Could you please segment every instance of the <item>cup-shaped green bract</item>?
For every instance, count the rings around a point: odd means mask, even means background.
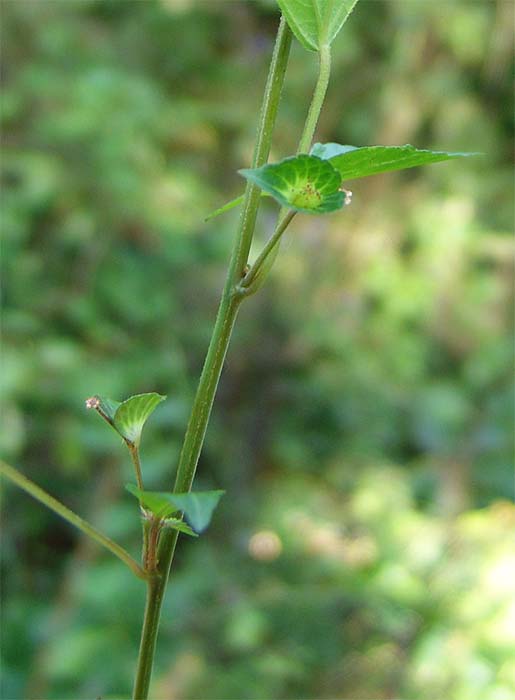
[[[296,211],[314,214],[331,212],[339,209],[351,200],[342,191],[341,185],[344,180],[356,179],[378,174],[411,168],[434,163],[482,154],[471,152],[453,152],[418,149],[411,145],[395,146],[374,146],[358,147],[333,143],[322,144],[315,143],[309,155],[303,154],[285,159],[275,164],[269,164],[260,168],[239,170],[239,173],[276,199],[280,204]]]
[[[160,402],[167,398],[154,392],[131,396],[121,403],[105,397],[95,396],[86,400],[86,408],[94,408],[116,431],[126,442],[138,447],[141,439],[141,434],[145,423]]]
[[[338,210],[343,206],[345,199],[344,193],[340,192],[341,178],[338,172],[328,161],[312,155],[302,154],[294,157],[287,158],[276,164],[266,165],[260,168],[239,170],[240,174],[267,192],[282,205],[296,211],[314,214],[327,213]]]
[[[322,45],[329,46],[333,41],[359,0],[277,0],[280,8],[290,28],[298,40],[309,51],[319,51]]]

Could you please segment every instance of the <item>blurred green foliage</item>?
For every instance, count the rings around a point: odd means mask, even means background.
[[[485,158],[356,181],[352,206],[331,217],[299,218],[288,234],[269,284],[241,310],[195,487],[227,489],[210,530],[196,542],[181,540],[163,617],[152,698],[214,700],[287,698],[509,700],[515,696],[515,625],[512,480],[512,353],[511,308],[513,103],[510,83],[513,11],[511,2],[361,2],[335,45],[334,74],[318,139],[356,145],[412,143],[425,148],[484,151]],[[141,534],[134,500],[122,487],[132,476],[124,448],[97,417],[85,412],[83,399],[96,393],[119,399],[148,390],[169,394],[146,429],[142,453],[147,488],[161,490],[171,484],[181,439],[213,320],[238,216],[236,211],[205,225],[202,216],[240,192],[244,184],[235,171],[250,164],[256,118],[278,17],[273,2],[83,0],[79,2],[5,0],[3,7],[3,234],[4,312],[2,452],[34,480],[137,554]],[[118,698],[130,694],[144,599],[143,587],[122,566],[19,491],[7,487],[3,545],[3,698]],[[272,160],[294,152],[316,71],[312,57],[296,45],[292,54]],[[260,238],[270,233],[274,203],[264,202]]]

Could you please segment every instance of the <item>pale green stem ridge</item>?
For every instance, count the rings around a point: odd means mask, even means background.
[[[203,442],[216,390],[239,306],[244,297],[237,291],[247,262],[261,196],[260,189],[248,182],[239,228],[230,262],[228,274],[208,351],[193,404],[179,461],[174,491],[179,492],[190,492]],[[137,672],[133,694],[134,700],[145,700],[148,696],[161,607],[178,535],[177,531],[167,529],[161,532],[158,555],[158,575],[148,581],[147,600],[139,654]],[[290,49],[292,35],[285,21],[281,18],[267,81],[258,129],[252,167],[259,167],[267,162],[271,144],[272,133],[275,122]]]
[[[103,534],[82,518],[54,498],[45,491],[4,461],[0,459],[0,473],[34,498],[42,503],[58,515],[103,546],[125,563],[137,577],[146,580],[147,576],[145,572],[129,554],[125,549]]]

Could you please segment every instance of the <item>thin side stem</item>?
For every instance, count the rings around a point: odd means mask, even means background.
[[[96,541],[125,563],[137,577],[146,580],[147,576],[145,572],[130,555],[126,550],[61,503],[19,472],[13,467],[0,459],[0,473],[34,498],[42,503],[75,527]]]
[[[317,81],[301,138],[299,142],[297,153],[307,153],[311,146],[320,114],[325,98],[329,82],[331,67],[331,54],[329,45],[322,45],[319,52],[319,72]]]
[[[244,274],[252,241],[260,199],[260,190],[249,182],[245,192],[245,200],[227,277],[208,351],[192,408],[179,461],[174,490],[178,492],[189,492],[191,488],[225,357],[238,310],[244,297],[238,293],[238,286]],[[146,700],[148,696],[161,607],[178,535],[177,531],[165,529],[161,532],[158,551],[158,576],[149,581],[136,678],[133,694],[134,700]],[[292,35],[285,21],[281,18],[264,94],[252,166],[259,167],[267,162],[291,44]]]
[[[126,440],[127,447],[128,447],[135,470],[138,487],[140,490],[144,490],[144,488],[141,469],[141,465],[138,446],[133,443]]]
[[[259,255],[254,262],[242,281],[240,286],[244,289],[248,290],[259,273],[265,261],[279,241],[288,226],[297,212],[290,210],[279,222],[273,234],[268,241]]]

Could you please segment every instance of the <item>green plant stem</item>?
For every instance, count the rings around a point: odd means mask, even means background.
[[[290,209],[283,218],[281,218],[273,234],[268,241],[259,255],[254,262],[242,281],[240,286],[246,290],[250,289],[253,282],[259,274],[264,263],[267,258],[279,241],[284,232],[294,217],[296,212]]]
[[[248,258],[261,195],[259,188],[249,183],[246,189],[243,209],[226,281],[208,351],[192,408],[179,461],[174,490],[178,492],[189,492],[193,481],[218,383],[237,313],[244,296],[238,289]],[[166,529],[161,532],[158,553],[158,574],[148,582],[147,600],[133,695],[134,700],[146,700],[149,689],[161,607],[177,539],[178,532]],[[267,162],[290,49],[292,35],[285,21],[281,18],[267,80],[258,128],[252,167],[259,167]]]
[[[200,451],[216,389],[238,309],[243,297],[233,293],[229,295],[223,294],[210,344],[193,407],[185,439],[180,463],[174,488],[175,492],[190,492]],[[158,549],[157,572],[148,580],[146,605],[133,695],[133,700],[146,700],[148,696],[162,603],[178,536],[177,530],[162,529]]]
[[[303,130],[296,153],[307,153],[310,149],[328,87],[331,69],[331,54],[329,45],[322,45],[319,52],[319,73]],[[279,213],[277,226],[274,232],[242,281],[240,287],[244,289],[246,294],[252,294],[256,289],[255,283],[262,272],[266,278],[267,271],[264,264],[272,263],[268,266],[271,267],[279,249],[279,243],[282,236],[294,216],[295,212],[290,211],[285,213],[284,207]],[[257,287],[258,289],[263,280],[259,280]]]
[[[163,578],[158,575],[152,575],[147,582],[147,589],[145,610],[136,673],[136,677],[133,692],[133,698],[139,700],[147,700],[150,683],[154,656],[160,617],[160,614],[165,587],[162,583]]]
[[[126,440],[127,447],[128,447],[135,470],[136,478],[138,487],[140,490],[144,490],[144,487],[142,478],[141,465],[138,446],[131,442]]]
[[[260,189],[250,183],[246,189],[244,205],[237,237],[230,263],[229,269],[210,344],[200,379],[185,436],[179,462],[174,490],[181,493],[190,491],[203,442],[223,363],[242,296],[239,292],[239,284],[244,274],[254,230],[260,199]],[[267,162],[271,144],[272,134],[277,114],[291,43],[291,33],[284,19],[281,18],[265,91],[257,135],[252,167],[260,167]]]
[[[319,52],[319,72],[312,99],[301,138],[299,142],[297,153],[307,153],[310,149],[320,114],[325,98],[329,81],[331,69],[331,51],[329,45],[322,45]]]
[[[125,549],[100,532],[89,523],[58,501],[33,482],[24,476],[13,467],[0,459],[0,473],[44,505],[103,546],[125,563],[137,577],[146,580],[147,576],[145,572],[129,554]]]
[[[261,194],[259,188],[248,182],[238,232],[214,329],[192,409],[180,457],[174,489],[177,492],[187,492],[191,489],[217,387],[238,309],[248,292],[240,287],[248,260]],[[146,700],[149,689],[161,607],[178,536],[178,531],[164,530],[161,535],[158,553],[158,577],[148,584],[147,599],[133,700]],[[257,135],[252,168],[260,167],[267,162],[291,41],[291,33],[282,17],[270,67]],[[299,145],[298,153],[307,152],[311,144],[328,86],[331,63],[329,46],[323,46],[320,51],[319,62],[319,74]],[[293,212],[285,215],[282,211],[275,232],[265,247],[266,252],[258,257],[257,267],[253,266],[255,278],[266,259],[276,249],[281,236],[293,217]]]
[[[251,168],[259,168],[267,162],[271,146],[272,138],[292,40],[292,34],[284,18],[281,16],[265,89],[256,136],[256,140]],[[247,262],[255,226],[261,195],[261,189],[249,182],[246,187],[243,208],[236,242],[229,267],[226,289],[232,289],[243,276],[243,272]]]

